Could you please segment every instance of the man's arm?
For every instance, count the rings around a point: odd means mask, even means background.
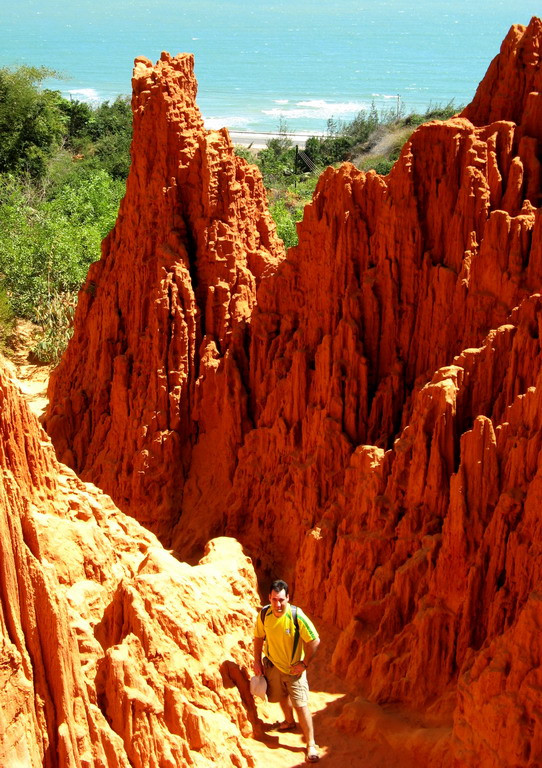
[[[255,637],[253,642],[254,658],[254,662],[253,667],[255,675],[263,675],[264,671],[262,661],[262,653],[264,641],[264,638]]]
[[[316,638],[308,642],[303,641],[304,653],[304,659],[298,662],[291,667],[291,674],[296,675],[302,674],[305,669],[307,669],[320,643],[320,638]]]

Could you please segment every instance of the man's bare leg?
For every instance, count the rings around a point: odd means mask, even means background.
[[[289,696],[284,699],[279,701],[280,706],[284,715],[284,718],[287,723],[291,723],[295,722],[293,709],[291,700]]]
[[[314,735],[312,716],[308,706],[304,706],[302,707],[295,707],[296,711],[305,739],[307,745],[315,744]]]

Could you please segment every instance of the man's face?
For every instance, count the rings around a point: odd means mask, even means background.
[[[289,596],[286,594],[284,588],[280,592],[272,591],[269,596],[269,599],[273,615],[278,618],[284,615],[286,611],[287,607],[289,603]]]

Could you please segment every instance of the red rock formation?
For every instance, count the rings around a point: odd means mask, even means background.
[[[520,126],[531,118],[533,105],[537,100],[534,95],[542,90],[541,54],[539,42],[542,31],[542,21],[538,18],[533,18],[526,33],[526,28],[520,25],[513,25],[502,44],[500,52],[492,62],[471,103],[463,110],[462,115],[477,125],[488,124],[497,120],[510,121]],[[540,137],[541,126],[539,122],[528,126],[528,132]]]
[[[230,530],[251,542],[255,552],[272,555],[274,565],[292,572],[297,553],[311,528],[318,539],[328,530],[331,549],[344,503],[341,496],[352,454],[360,443],[390,448],[399,430],[411,421],[414,396],[438,368],[451,362],[463,349],[480,345],[488,331],[507,322],[510,311],[523,299],[541,287],[540,222],[531,203],[523,199],[514,174],[516,126],[503,122],[476,128],[463,117],[420,127],[414,134],[388,177],[362,173],[349,165],[325,171],[300,227],[300,242],[275,274],[261,284],[253,320],[250,358],[252,410],[256,428],[247,434],[239,455],[230,506]],[[447,503],[448,478],[454,470],[453,454],[442,457],[441,475],[428,497],[440,520]],[[524,37],[538,35],[538,25],[534,21]],[[402,504],[397,488],[388,507]],[[274,530],[278,512],[286,525]],[[300,567],[297,582],[301,588],[305,563]],[[265,543],[272,538],[277,547],[270,552]],[[313,588],[312,574],[306,581],[307,593]],[[328,563],[332,549],[323,556]]]
[[[52,390],[53,408],[46,421],[60,452],[84,470],[84,476],[113,484],[118,472],[119,499],[142,520],[150,521],[146,492],[156,512],[153,525],[176,550],[192,557],[214,532],[226,531],[240,539],[263,572],[280,572],[295,584],[297,602],[342,629],[333,664],[373,704],[398,702],[423,713],[430,739],[390,735],[390,750],[409,749],[421,764],[504,768],[505,765],[536,767],[540,759],[540,715],[536,698],[541,670],[539,593],[541,576],[538,459],[540,452],[542,222],[538,208],[541,194],[540,71],[541,21],[512,29],[472,103],[457,119],[419,127],[387,178],[346,166],[325,171],[299,230],[299,245],[260,282],[241,323],[212,319],[213,338],[199,355],[186,352],[191,347],[190,312],[199,317],[210,306],[214,277],[209,277],[205,248],[191,250],[189,233],[199,226],[181,226],[178,241],[197,256],[191,272],[200,274],[195,292],[188,267],[171,267],[179,295],[188,296],[172,323],[165,322],[161,302],[142,280],[137,303],[144,307],[145,324],[117,320],[100,293],[116,292],[114,277],[132,269],[127,246],[139,230],[146,248],[163,239],[168,227],[148,237],[137,222],[140,209],[130,203],[130,185],[115,234],[109,240],[96,274],[118,264],[94,298],[83,298],[75,336]],[[171,350],[188,361],[180,377],[168,354],[143,359],[160,361],[157,375],[127,361],[123,344],[130,335],[131,350],[142,335],[147,347]],[[138,82],[151,83],[148,66],[144,78],[136,78],[135,104],[144,99],[150,115],[161,114],[173,63],[160,64],[154,76],[161,83],[150,95],[138,95]],[[164,122],[157,119],[157,135],[135,132],[133,188],[157,148]],[[161,209],[144,221],[165,222],[176,216],[177,198],[170,202],[150,184],[147,207]],[[368,710],[360,702],[343,713],[337,725],[358,729]],[[168,140],[175,153],[176,125],[194,125],[169,102]],[[186,193],[181,210],[200,210],[196,182],[182,187]],[[113,325],[98,334],[85,305]],[[88,345],[92,368],[76,359]],[[212,243],[233,242],[218,228]],[[192,147],[199,127],[180,140]],[[239,281],[224,281],[233,296]]]
[[[0,677],[2,702],[0,720],[0,764],[6,768],[44,766],[48,768],[195,765],[255,765],[240,734],[250,734],[252,730],[237,684],[248,685],[240,668],[246,666],[253,608],[257,599],[253,569],[237,543],[222,538],[211,542],[200,565],[193,567],[179,562],[162,549],[155,537],[116,509],[109,498],[57,463],[51,444],[27,408],[0,363]]]
[[[134,137],[132,166],[116,226],[104,242],[102,258],[92,266],[79,298],[73,341],[50,383],[50,398],[54,405],[45,422],[61,460],[111,494],[117,503],[166,540],[182,506],[183,486],[196,436],[205,445],[207,432],[215,453],[216,432],[227,434],[226,443],[239,443],[246,417],[242,400],[242,377],[246,374],[245,327],[254,306],[256,286],[261,277],[276,265],[283,252],[266,206],[266,197],[259,172],[234,154],[227,132],[206,132],[195,103],[196,86],[192,57],[163,55],[155,68],[144,58],[136,59],[133,82]],[[231,387],[238,395],[231,407],[229,402],[209,424],[199,402]],[[221,478],[231,472],[231,449],[226,464],[212,472]]]

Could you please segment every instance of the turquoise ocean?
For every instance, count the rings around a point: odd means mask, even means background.
[[[324,131],[329,118],[348,120],[373,103],[380,109],[423,111],[431,104],[468,103],[512,23],[527,24],[532,16],[542,14],[540,0],[344,0],[281,0],[271,1],[161,0],[4,0],[0,14],[0,66],[44,65],[63,75],[45,82],[75,99],[98,102],[131,92],[132,60],[140,54],[157,61],[162,51],[195,53],[199,87],[198,104],[210,129],[224,125],[236,130],[275,131],[282,117],[290,131]]]

